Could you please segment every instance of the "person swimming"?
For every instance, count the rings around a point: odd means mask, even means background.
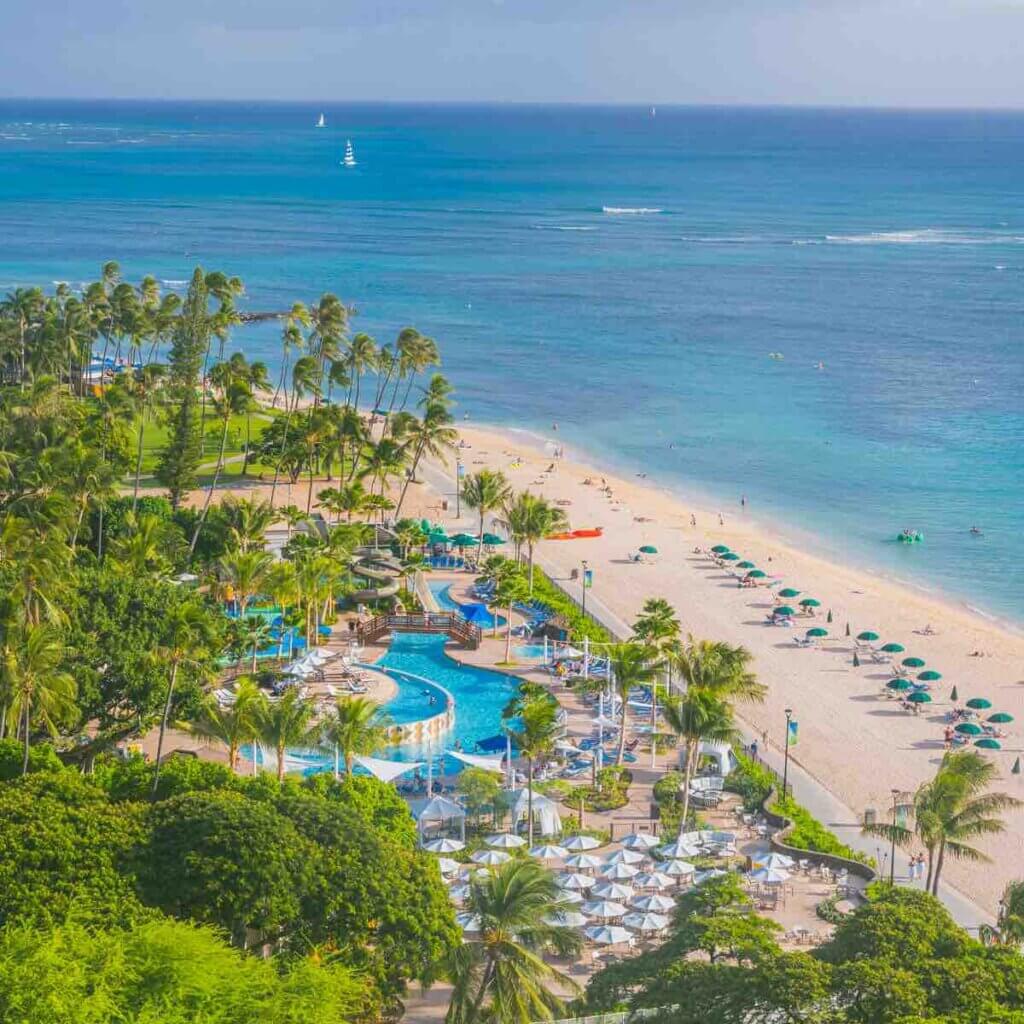
[[[972,526],[969,532],[973,535],[982,535],[982,530],[977,526]]]

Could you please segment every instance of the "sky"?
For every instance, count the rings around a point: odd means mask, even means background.
[[[0,41],[0,96],[321,100],[335,102],[372,100],[843,105],[921,107],[1024,107],[1024,0],[361,0],[5,0]]]

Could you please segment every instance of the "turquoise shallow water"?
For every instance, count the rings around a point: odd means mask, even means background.
[[[451,611],[462,613],[464,605],[451,596],[451,584],[441,581],[429,581],[430,589],[442,610]],[[500,629],[507,624],[507,618],[499,614],[492,614],[491,619],[496,621],[496,627]],[[491,628],[490,624],[483,629]]]
[[[642,467],[660,483],[709,491],[731,516],[745,493],[752,513],[864,564],[950,592],[984,608],[1024,621],[1024,361],[1021,354],[1024,290],[1024,115],[976,113],[899,113],[659,108],[655,120],[639,109],[386,106],[325,107],[328,129],[312,128],[318,110],[289,105],[2,103],[0,113],[0,291],[22,284],[89,280],[106,258],[119,257],[128,276],[153,272],[170,287],[184,282],[197,259],[245,278],[248,309],[276,309],[331,288],[359,309],[356,326],[384,341],[410,321],[439,340],[463,410],[474,419],[547,431],[557,421],[559,439],[628,472]],[[275,364],[277,330],[265,324],[237,336],[236,345]],[[905,548],[891,541],[905,525],[924,531],[926,543]],[[352,139],[359,164],[354,170],[339,166],[346,137]]]

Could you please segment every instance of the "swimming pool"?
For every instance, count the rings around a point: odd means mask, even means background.
[[[547,652],[544,643],[537,644],[533,643],[514,645],[512,649],[514,655],[518,657],[532,659],[545,659]]]
[[[465,606],[452,597],[450,591],[453,584],[449,582],[439,581],[429,581],[429,587],[441,610],[448,611],[463,612]],[[506,618],[500,614],[496,616],[497,628],[503,627],[508,623]],[[486,626],[481,628],[494,628],[492,622],[495,616],[492,615]]]

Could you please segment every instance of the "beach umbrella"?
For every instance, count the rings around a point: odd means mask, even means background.
[[[905,649],[902,644],[895,642],[890,642],[885,644],[880,648],[881,652],[888,653],[902,653]]]
[[[957,688],[955,684],[951,691],[950,696],[950,701],[954,702],[958,701],[958,693]]]
[[[981,726],[971,722],[964,722],[955,726],[955,732],[964,735],[977,736],[983,733]]]
[[[658,553],[658,549],[652,545],[643,545],[638,548],[640,553],[654,555]]]
[[[763,570],[757,569],[753,569],[746,574],[746,578],[751,579],[758,579],[765,578],[767,574]]]
[[[793,616],[795,613],[794,609],[790,606],[786,605],[780,605],[773,609],[772,615],[777,617],[788,616]]]
[[[800,600],[799,604],[803,607],[816,607],[820,606],[820,601],[812,597],[808,597]]]
[[[475,863],[485,866],[496,866],[505,863],[511,859],[510,855],[502,851],[494,850],[478,850],[471,855],[471,860]]]
[[[456,873],[462,869],[462,864],[450,858],[444,857],[440,857],[437,862],[442,875],[447,875]]]
[[[780,884],[790,879],[790,873],[783,868],[759,868],[749,873],[748,876],[751,880],[770,885],[775,885]]]
[[[991,702],[984,698],[973,698],[966,701],[966,706],[975,710],[983,710],[991,708],[992,706]]]
[[[755,563],[748,561],[742,561],[737,564],[737,568],[744,569],[752,569],[756,568]]]
[[[638,864],[642,862],[646,859],[643,853],[638,852],[627,849],[622,849],[612,854],[605,860],[605,864],[609,866],[620,863],[629,864]]]
[[[720,556],[722,560],[727,561],[736,561],[740,559],[740,556],[732,552],[726,552]]]
[[[816,638],[820,638],[828,636],[828,631],[820,626],[806,630],[806,636]]]
[[[581,904],[584,900],[584,896],[578,891],[567,889],[559,889],[556,895],[559,902],[563,904]]]
[[[940,680],[943,676],[938,671],[932,670],[925,670],[917,675],[917,679],[924,682],[931,682]]]
[[[464,932],[479,932],[482,927],[482,918],[478,915],[470,913],[461,913],[456,915],[456,920]]]
[[[550,927],[583,927],[587,924],[589,919],[583,914],[577,911],[566,910],[557,912],[543,919],[544,923]]]
[[[695,875],[694,884],[699,887],[709,880],[718,877],[722,877],[726,875],[726,871],[718,868],[713,868],[708,870],[699,872]]]
[[[488,836],[485,841],[488,846],[499,849],[512,849],[521,847],[526,844],[526,840],[516,835],[505,833]]]
[[[458,533],[450,538],[450,544],[461,548],[473,546],[477,544],[477,538],[466,533]]]
[[[1019,755],[1015,760],[1014,764],[1011,769],[1011,773],[1017,775],[1021,774],[1021,761]]]
[[[611,880],[622,880],[634,878],[639,872],[638,867],[623,863],[616,863],[601,872],[601,877]]]
[[[633,897],[634,893],[633,887],[619,882],[604,882],[594,887],[592,891],[592,895],[606,900],[627,900]]]
[[[869,642],[873,642],[879,640],[879,634],[871,630],[865,630],[858,634],[856,639],[860,641]]]
[[[426,842],[422,848],[428,852],[444,854],[458,852],[462,851],[466,845],[461,840],[445,837]]]
[[[754,857],[753,862],[757,868],[778,868],[787,869],[793,867],[795,862],[793,858],[776,852],[772,852],[762,857]]]
[[[658,848],[658,853],[663,857],[669,860],[673,860],[682,857],[699,856],[701,852],[700,846],[679,836],[673,843]]]
[[[790,599],[799,596],[800,592],[799,590],[788,587],[777,592],[779,597]]]
[[[602,845],[598,840],[591,836],[583,834],[579,834],[564,840],[561,844],[566,850],[573,851],[584,851],[594,849]]]
[[[646,873],[642,873],[636,876],[633,880],[634,887],[648,889],[661,889],[670,887],[674,884],[673,879],[662,872],[656,871]]]
[[[628,910],[625,906],[615,901],[605,900],[593,900],[582,903],[581,911],[591,917],[605,919],[622,917]]]
[[[467,884],[461,884],[452,887],[449,891],[449,896],[452,900],[459,901],[466,899],[469,895],[471,891],[471,887]]]
[[[717,554],[722,555],[730,552],[730,550],[727,545],[719,544],[711,547],[711,552]]]
[[[594,943],[598,945],[616,945],[629,942],[633,938],[632,934],[628,929],[617,926],[593,926],[585,929],[585,935]]]
[[[979,748],[997,750],[1001,749],[1001,745],[998,740],[988,737],[975,741],[974,746]]]
[[[919,704],[928,703],[932,701],[931,695],[923,691],[916,691],[908,696],[907,700],[912,703]]]
[[[886,684],[887,688],[896,691],[905,691],[910,689],[912,684],[908,680],[901,678],[893,678]]]
[[[558,859],[563,858],[567,855],[567,851],[562,846],[550,844],[545,844],[532,847],[529,852],[531,856],[541,860]]]
[[[672,860],[666,865],[661,866],[663,873],[671,877],[686,877],[694,874],[696,870],[694,865],[684,860]]]
[[[664,912],[674,908],[676,902],[673,898],[659,894],[653,894],[636,897],[632,901],[632,906],[638,909],[647,911]]]
[[[556,880],[559,887],[565,889],[588,889],[595,884],[595,879],[589,876],[578,873],[565,873],[559,875]]]
[[[566,867],[576,870],[594,870],[601,867],[603,863],[600,857],[586,853],[579,853],[568,857],[565,862]]]
[[[644,851],[650,850],[658,845],[660,841],[657,837],[649,833],[639,832],[634,832],[624,837],[622,841],[622,846],[627,849],[633,850]]]
[[[450,543],[450,539],[444,530],[435,530],[428,534],[427,541],[428,544],[442,544],[446,545]]]
[[[988,722],[998,724],[1004,724],[1013,722],[1013,716],[1008,713],[1001,712],[990,715],[987,719]]]
[[[506,541],[504,539],[492,533],[484,533],[482,539],[484,545],[491,546],[503,545]]]
[[[860,661],[857,652],[854,652],[853,657],[853,667],[860,667]]]
[[[902,665],[908,668],[922,668],[926,664],[924,660],[918,657],[908,657],[902,660]]]
[[[669,919],[661,914],[649,912],[636,912],[626,915],[623,919],[623,924],[637,931],[644,932],[659,932],[668,926]]]

